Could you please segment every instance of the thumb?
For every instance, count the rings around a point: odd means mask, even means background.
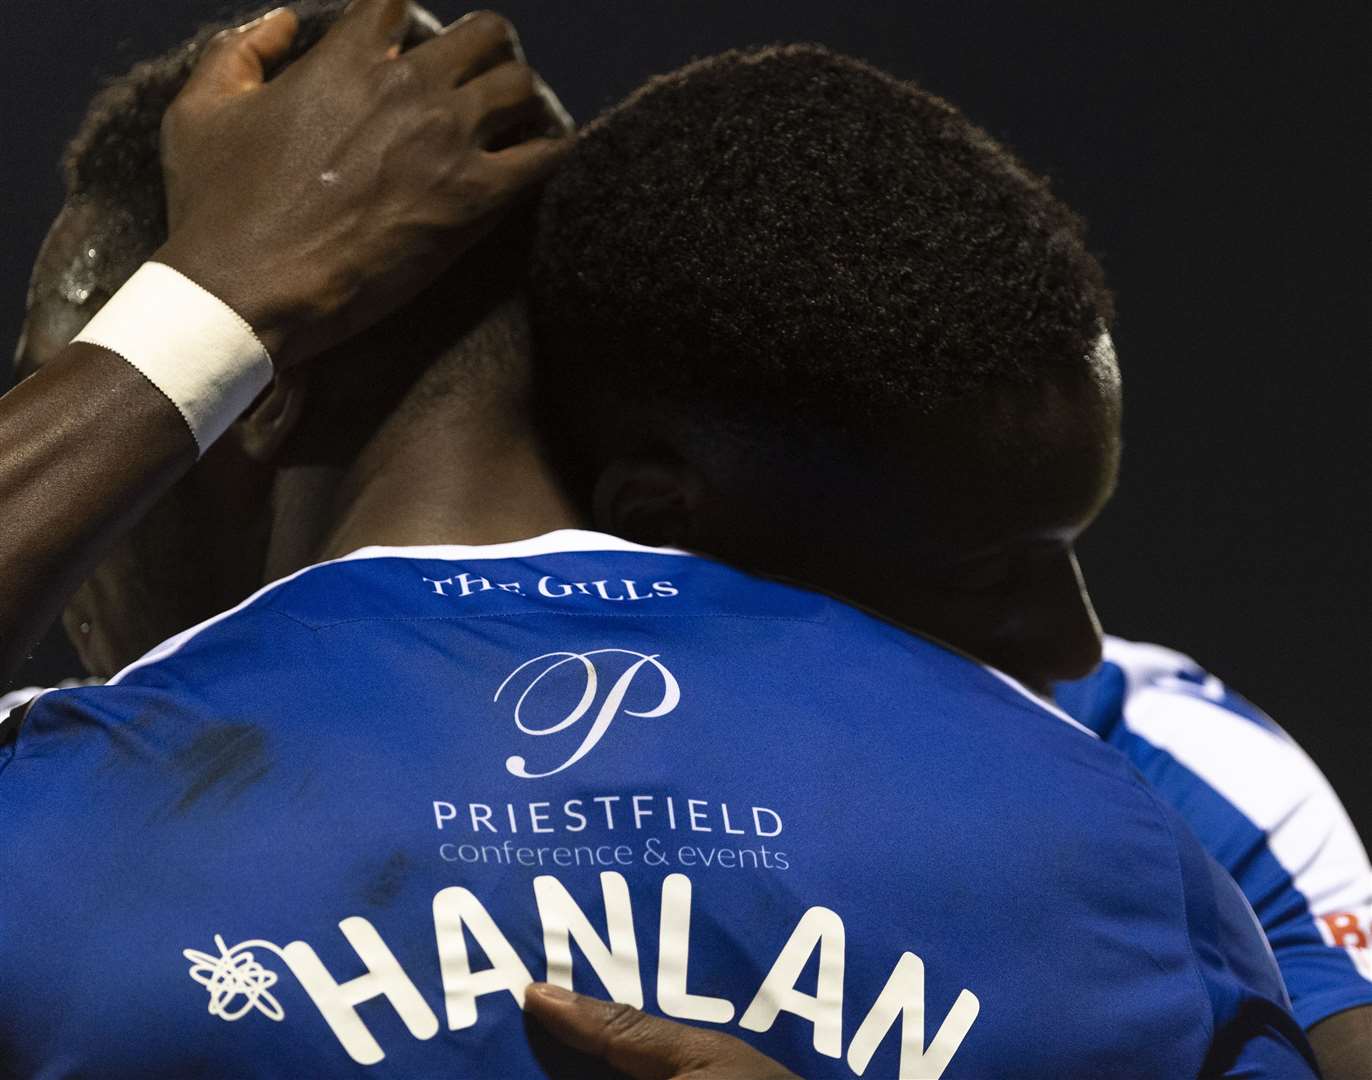
[[[211,38],[187,82],[183,95],[211,102],[256,89],[264,83],[266,67],[285,56],[298,30],[298,19],[287,7],[278,7],[255,20],[238,27],[222,31]]]
[[[532,1015],[556,1038],[576,1050],[594,1055],[635,1080],[659,1080],[674,1076],[686,1063],[690,1047],[682,1045],[681,1035],[692,1030],[651,1016],[628,1006],[581,995],[550,984],[536,982],[525,991],[525,1010]]]
[[[652,1016],[627,1005],[595,999],[547,983],[534,983],[525,990],[524,1006],[553,1036],[574,1049],[595,1056],[633,1080],[797,1080],[796,1075],[734,1036]]]

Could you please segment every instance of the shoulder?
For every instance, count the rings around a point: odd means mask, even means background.
[[[52,687],[34,686],[17,688],[0,695],[0,770],[10,761],[19,730],[31,706],[40,698],[52,690],[101,685],[103,680],[96,678],[74,678],[63,680]]]
[[[1368,949],[1372,911],[1372,866],[1345,809],[1318,767],[1294,740],[1266,714],[1188,656],[1165,647],[1110,638],[1101,667],[1087,679],[1060,688],[1061,704],[1123,753],[1241,887],[1258,916],[1281,965],[1298,1015],[1306,1027],[1342,1008],[1372,1002],[1372,950]]]
[[[1160,646],[1107,638],[1103,663],[1089,678],[1059,687],[1058,700],[1083,723],[1122,750],[1152,782],[1202,784],[1210,788],[1262,832],[1306,835],[1347,817],[1324,776],[1296,742],[1266,714],[1188,656]]]

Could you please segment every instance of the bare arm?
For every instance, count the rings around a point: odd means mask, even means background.
[[[486,231],[506,207],[546,176],[565,148],[556,130],[492,152],[484,148],[504,132],[542,118],[563,123],[503,19],[480,12],[403,55],[394,44],[407,16],[405,0],[358,0],[312,52],[268,83],[263,69],[286,51],[296,31],[296,18],[284,10],[213,40],[163,123],[163,163],[168,195],[169,242],[154,256],[224,301],[248,322],[269,352],[277,371],[308,360],[404,303]],[[97,346],[77,343],[0,400],[0,686],[4,686],[70,595],[112,544],[196,459],[195,441],[174,404],[122,358]]]
[[[195,459],[195,443],[181,415],[170,401],[125,360],[96,346],[75,343],[50,364],[0,399],[0,568],[0,664],[6,682],[113,540],[136,520]]]
[[[1372,1080],[1372,1006],[1361,1006],[1334,1015],[1314,1025],[1307,1034],[1325,1080]]]

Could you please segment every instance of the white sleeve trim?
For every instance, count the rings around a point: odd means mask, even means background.
[[[1165,752],[1205,782],[1266,836],[1268,849],[1304,897],[1326,940],[1333,944],[1321,915],[1352,912],[1363,923],[1372,909],[1372,865],[1342,804],[1314,762],[1284,733],[1249,720],[1207,699],[1158,686],[1132,685],[1123,709],[1126,727]],[[1362,976],[1372,981],[1372,950],[1349,948],[1348,952]]]

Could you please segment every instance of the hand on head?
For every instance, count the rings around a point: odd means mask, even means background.
[[[548,176],[569,143],[570,121],[553,94],[524,61],[514,30],[503,18],[488,12],[475,12],[402,55],[397,44],[408,22],[406,0],[356,0],[317,46],[270,81],[267,73],[287,52],[296,31],[296,17],[285,7],[211,40],[191,77],[163,120],[162,151],[170,238],[156,256],[218,296],[246,318],[270,350],[278,370],[315,355],[403,304],[488,230],[506,208]]]

